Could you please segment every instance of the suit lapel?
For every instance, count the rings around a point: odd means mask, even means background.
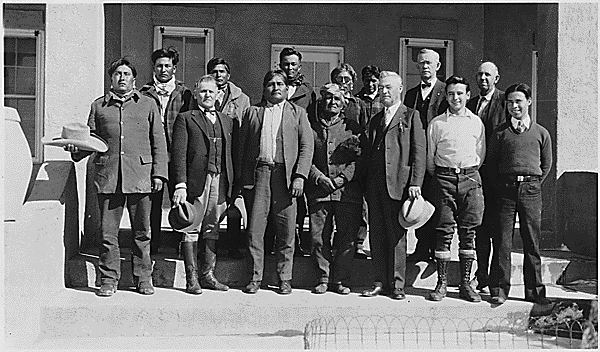
[[[205,128],[204,122],[200,120],[204,118],[205,118],[204,113],[199,110],[192,110],[191,112],[191,116],[192,120],[196,123],[206,138],[208,138],[208,134]]]
[[[384,130],[384,133],[387,129],[388,131],[394,128],[399,124],[402,122],[403,118],[405,115],[407,110],[405,106],[401,104],[395,114],[386,130]]]
[[[435,106],[435,110],[437,110],[438,105],[438,101],[439,101],[442,94],[442,88],[440,80],[438,79],[435,84],[432,91],[431,96],[430,105],[428,106]]]
[[[489,108],[487,110],[486,116],[486,121],[491,117],[489,116],[494,116],[495,113],[498,106],[499,98],[499,94],[498,89],[495,89],[491,100],[489,104]]]

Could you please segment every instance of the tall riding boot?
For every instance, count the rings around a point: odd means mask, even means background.
[[[437,258],[436,259],[437,272],[438,278],[437,283],[435,289],[429,295],[428,299],[434,301],[440,301],[446,297],[447,291],[448,280],[447,275],[447,265],[448,261]]]
[[[481,298],[479,294],[475,292],[470,284],[470,277],[472,265],[474,259],[470,258],[460,258],[460,274],[461,282],[459,288],[459,297],[467,301],[472,302],[481,302]]]
[[[202,273],[201,284],[205,287],[214,290],[223,291],[227,291],[229,287],[219,282],[214,275],[214,272],[217,258],[216,241],[215,239],[204,239],[204,246],[205,250],[204,257],[204,261],[202,267]]]
[[[186,276],[186,292],[193,294],[201,294],[202,290],[198,280],[197,263],[196,259],[197,255],[197,242],[195,241],[193,242],[181,242],[181,249],[183,256],[185,268]]]

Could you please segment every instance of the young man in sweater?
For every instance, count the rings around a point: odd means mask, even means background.
[[[525,300],[543,304],[547,303],[545,287],[542,283],[539,247],[539,238],[541,234],[541,224],[542,202],[541,185],[548,175],[552,164],[552,155],[551,140],[549,132],[530,118],[527,110],[531,104],[531,89],[525,83],[511,85],[506,91],[507,108],[511,116],[510,120],[500,125],[493,134],[487,159],[493,171],[489,174],[497,176],[495,194],[497,198],[499,215],[498,230],[494,238],[494,248],[490,276],[490,291],[492,303],[501,304],[506,301],[510,288],[511,266],[511,253],[516,213],[520,217],[520,234],[523,242],[524,262]]]

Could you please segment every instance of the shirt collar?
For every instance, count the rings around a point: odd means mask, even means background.
[[[157,87],[171,91],[175,89],[176,84],[175,75],[173,75],[171,79],[167,82],[163,83],[158,81],[156,78],[156,76],[153,76],[154,84]]]
[[[531,124],[531,119],[529,115],[528,115],[521,120],[527,129],[529,129]],[[519,120],[513,117],[511,117],[511,123],[514,129],[515,128],[516,130]]]
[[[447,118],[448,117],[457,117],[464,116],[471,117],[475,117],[479,118],[478,116],[473,113],[468,109],[465,106],[464,113],[460,114],[455,114],[451,112],[449,108],[446,111]]]
[[[135,88],[130,92],[123,97],[119,97],[111,88],[109,91],[105,96],[104,101],[104,103],[108,103],[111,100],[115,100],[120,102],[124,102],[132,98],[137,102],[139,99],[139,90],[138,92]]]
[[[267,101],[266,106],[267,108],[280,107],[278,108],[282,109],[285,102],[285,100],[277,104],[272,104],[271,102]]]
[[[394,114],[395,115],[398,109],[402,103],[400,100],[398,102],[391,106],[384,109],[385,111],[389,111],[389,112],[393,118]]]
[[[484,96],[479,95],[481,96],[479,97],[485,97],[486,101],[490,102],[495,91],[495,86],[489,93]]]
[[[431,82],[431,86],[426,88],[431,89],[435,86],[435,85],[437,82],[437,78],[435,75],[430,82]],[[422,81],[418,84],[420,85],[425,82]]]

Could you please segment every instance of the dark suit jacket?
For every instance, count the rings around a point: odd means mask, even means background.
[[[487,145],[488,148],[493,131],[501,124],[506,121],[510,121],[506,109],[506,101],[504,92],[496,88],[493,93],[491,101],[488,103],[487,112],[482,118],[483,124],[484,122]],[[479,99],[479,94],[469,100],[467,103],[467,108],[477,115],[477,106]]]
[[[386,176],[387,190],[390,197],[395,200],[402,201],[407,198],[407,186],[417,186],[421,187],[426,170],[426,143],[425,132],[421,124],[419,112],[401,104],[396,113],[392,119],[385,135],[385,146]],[[375,132],[384,117],[384,109],[373,117],[368,129],[369,148],[366,152],[366,157],[362,181],[365,186],[367,174],[374,150]]]
[[[305,110],[299,106],[285,101],[283,108],[283,113],[281,125],[283,138],[283,150],[287,183],[288,188],[296,175],[307,179],[311,167],[314,147],[313,133]],[[240,151],[236,170],[240,176],[236,190],[247,189],[253,189],[255,181],[255,172],[260,151],[260,141],[262,126],[266,104],[261,102],[257,105],[249,107],[245,112],[240,132]]]
[[[435,84],[431,92],[431,98],[427,112],[427,116],[421,116],[421,120],[423,129],[426,130],[431,120],[435,117],[443,113],[447,110],[448,106],[445,96],[445,88],[446,84],[438,79]],[[416,106],[418,98],[418,94],[420,94],[420,82],[419,84],[406,92],[404,101],[404,105],[410,108],[417,110]]]
[[[298,86],[292,97],[288,99],[289,102],[298,105],[306,110],[310,121],[312,121],[312,117],[316,117],[317,106],[316,108],[317,97],[310,82],[304,81]]]
[[[172,164],[174,177],[173,184],[186,182],[188,198],[191,199],[200,196],[203,192],[207,174],[209,149],[210,145],[208,132],[205,130],[204,123],[200,120],[205,118],[204,113],[199,110],[192,110],[179,114],[176,119],[173,130]],[[234,174],[232,151],[232,145],[233,141],[232,134],[234,121],[218,111],[217,116],[221,124],[223,132],[223,148],[222,158],[225,158],[225,169],[223,173],[228,181],[228,186],[227,197],[231,199],[231,191],[233,186]]]

